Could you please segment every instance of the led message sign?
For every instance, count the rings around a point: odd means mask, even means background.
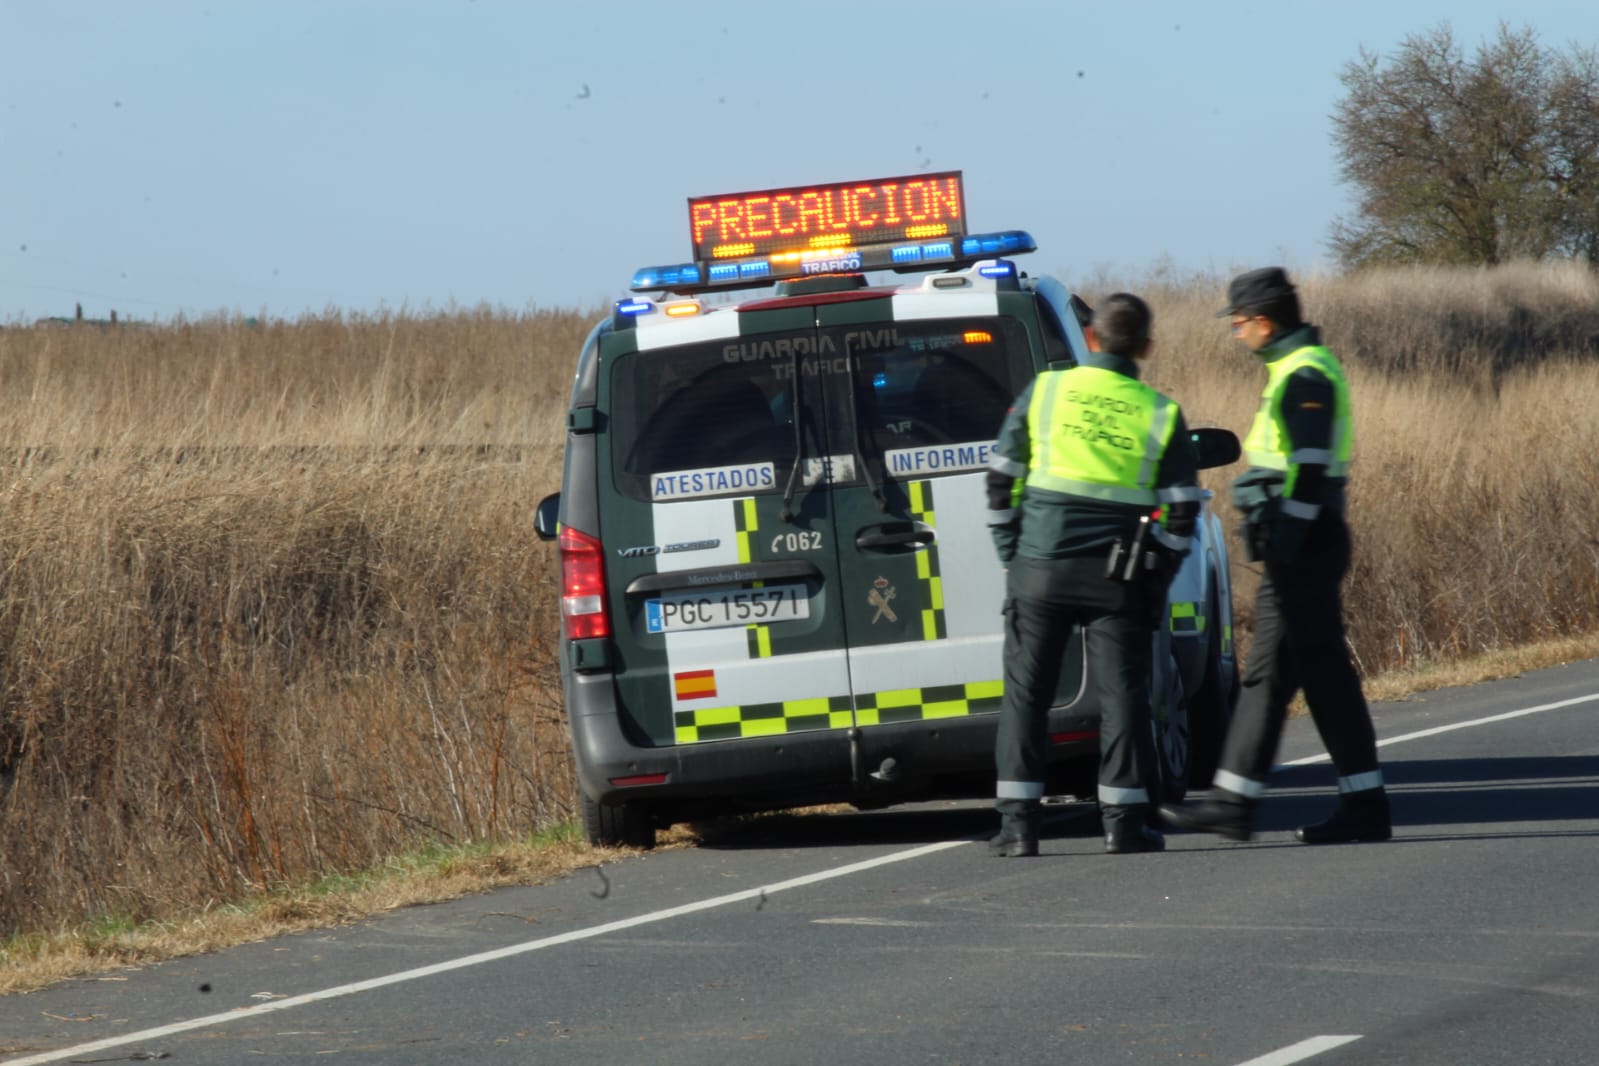
[[[788,273],[784,266],[825,265],[833,269],[860,268],[859,248],[948,236],[956,239],[966,234],[966,215],[960,171],[922,175],[775,189],[689,199],[694,260],[707,264],[737,260],[766,259],[774,273]]]

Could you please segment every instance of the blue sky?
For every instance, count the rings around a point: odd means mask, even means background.
[[[1073,281],[1107,275],[1133,281],[1160,267],[1219,273],[1275,261],[1300,271],[1325,270],[1328,225],[1350,207],[1330,142],[1330,115],[1342,93],[1337,71],[1362,48],[1391,54],[1407,36],[1449,22],[1469,51],[1505,21],[1535,29],[1546,46],[1599,45],[1599,9],[1592,0],[1111,3],[851,0],[544,3],[503,0],[0,0],[0,322],[73,312],[158,319],[220,312],[291,317],[324,310],[597,307],[622,295],[634,268],[689,259],[687,198],[742,190],[962,169],[972,229],[1029,229],[1041,247],[1025,265]]]

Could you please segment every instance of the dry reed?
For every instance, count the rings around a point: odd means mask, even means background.
[[[231,320],[136,329],[44,328],[0,331],[0,446],[6,458],[0,561],[0,936],[108,915],[127,922],[158,918],[373,861],[424,841],[461,842],[509,837],[570,816],[572,791],[548,610],[554,599],[551,552],[531,535],[531,502],[558,485],[563,401],[586,316],[465,313],[430,318],[329,316],[255,329]]]

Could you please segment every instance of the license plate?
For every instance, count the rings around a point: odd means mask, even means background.
[[[809,618],[809,601],[804,585],[785,585],[765,588],[700,593],[676,594],[645,602],[645,619],[648,632],[656,633],[758,624]]]

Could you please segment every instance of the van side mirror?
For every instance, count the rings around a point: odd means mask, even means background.
[[[541,540],[555,540],[559,530],[559,515],[560,493],[554,493],[542,499],[537,506],[534,518],[534,529]]]
[[[1241,455],[1241,447],[1238,437],[1231,430],[1215,427],[1191,429],[1190,435],[1198,456],[1198,465],[1200,469],[1209,469],[1228,465],[1236,461]]]

